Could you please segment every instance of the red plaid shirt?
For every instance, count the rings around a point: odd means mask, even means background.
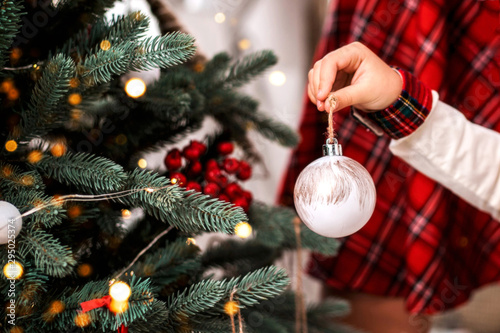
[[[488,215],[479,211],[437,183],[418,172],[388,151],[390,136],[378,137],[359,124],[346,111],[336,114],[337,132],[345,154],[363,164],[371,174],[377,187],[377,203],[374,214],[366,226],[354,235],[341,239],[342,244],[338,256],[331,258],[314,255],[308,271],[334,288],[359,291],[381,295],[406,297],[408,309],[413,312],[433,313],[455,306],[465,301],[475,287],[500,280],[500,224]],[[315,56],[315,61],[338,47],[357,40],[366,45],[388,63],[410,71],[430,88],[439,92],[441,100],[461,111],[470,121],[500,132],[500,5],[498,1],[394,0],[332,0],[324,31]],[[303,168],[320,155],[327,124],[324,113],[320,113],[306,98],[300,130],[303,140],[293,155],[282,193],[282,202],[291,205],[295,179]]]

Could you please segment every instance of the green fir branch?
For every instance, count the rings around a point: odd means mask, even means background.
[[[59,277],[64,277],[71,273],[76,262],[73,256],[71,249],[59,243],[58,239],[53,236],[42,229],[38,229],[32,231],[28,230],[23,233],[23,237],[19,240],[20,246],[19,252],[23,254],[30,254],[33,258],[36,267],[43,272],[50,276]]]
[[[22,112],[22,135],[24,139],[27,139],[45,135],[51,129],[61,125],[62,121],[68,117],[66,110],[57,106],[62,101],[69,89],[69,79],[74,76],[75,69],[73,61],[62,54],[58,54],[50,60],[43,70],[41,78],[37,82],[33,90],[28,108]]]
[[[60,157],[51,156],[46,153],[43,157],[35,166],[44,176],[55,179],[64,184],[71,185],[75,185],[79,188],[86,191],[104,193],[114,192],[121,189],[127,177],[123,169],[123,167],[105,158],[91,155],[86,153],[72,153],[70,152]]]
[[[21,18],[22,14],[21,12],[23,9],[22,1],[2,0],[0,3],[0,71],[3,70],[5,65],[9,58],[8,50],[10,49],[11,45],[21,26]]]

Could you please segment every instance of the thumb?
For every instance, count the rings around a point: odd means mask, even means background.
[[[325,111],[329,112],[331,111],[336,112],[342,109],[353,105],[362,103],[363,96],[362,93],[362,89],[358,86],[354,85],[350,85],[345,87],[334,92],[331,92],[325,102]]]

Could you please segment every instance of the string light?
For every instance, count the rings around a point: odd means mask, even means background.
[[[74,205],[67,209],[67,214],[69,218],[74,219],[80,216],[82,212],[82,207],[78,205]]]
[[[131,211],[127,209],[122,209],[122,216],[125,220],[126,219],[130,218],[131,214]]]
[[[5,143],[5,149],[9,152],[14,152],[17,148],[18,147],[17,142],[13,140],[10,140]]]
[[[29,153],[27,158],[30,163],[34,164],[38,163],[41,159],[43,155],[41,152],[42,151],[34,150]]]
[[[215,22],[220,24],[224,22],[225,22],[226,18],[225,14],[221,12],[217,13],[216,13],[214,17]]]
[[[88,313],[79,313],[75,316],[75,320],[74,321],[76,326],[80,327],[84,327],[88,326],[91,322],[91,319]]]
[[[138,160],[138,163],[137,163],[140,168],[145,169],[147,166],[147,161],[144,159],[142,158]]]
[[[188,239],[187,237],[186,244],[189,245],[196,245],[196,240],[194,238],[190,237]]]
[[[107,40],[102,40],[100,44],[100,48],[105,51],[109,50],[111,46],[111,43]]]
[[[109,306],[110,311],[111,311],[116,314],[122,313],[126,311],[127,310],[129,306],[128,301],[117,301],[113,299],[112,299]]]
[[[269,80],[271,84],[276,86],[280,86],[284,85],[286,81],[286,77],[284,73],[281,71],[273,71],[269,76]]]
[[[65,145],[64,144],[59,142],[53,145],[50,151],[52,155],[56,157],[60,157],[64,155],[65,154],[67,149]]]
[[[72,88],[76,88],[80,85],[80,81],[79,79],[75,77],[76,78],[71,78],[69,82],[70,87]]]
[[[237,302],[233,301],[229,301],[225,303],[224,308],[224,312],[229,315],[232,316],[236,315],[238,311],[239,307]]]
[[[49,314],[54,315],[61,313],[64,311],[65,307],[64,303],[58,300],[54,300],[50,305],[47,311]]]
[[[13,172],[12,167],[9,165],[7,165],[2,168],[2,174],[6,177],[10,177]]]
[[[29,175],[24,175],[21,179],[21,183],[26,186],[30,186],[33,185],[34,181],[34,180],[33,176]]]
[[[250,224],[246,222],[239,222],[235,227],[235,234],[239,237],[245,239],[243,238],[247,238],[251,235],[252,231],[252,228]]]
[[[109,293],[112,299],[116,301],[127,301],[131,295],[131,289],[129,285],[125,282],[121,281],[117,281],[111,285],[109,289]]]
[[[246,50],[250,48],[251,44],[250,40],[248,39],[243,39],[238,42],[238,47],[242,50]]]
[[[13,88],[9,90],[7,94],[7,99],[13,101],[18,99],[20,95],[19,91],[15,88]]]
[[[142,79],[138,78],[133,78],[129,80],[128,80],[125,85],[125,91],[127,95],[133,98],[137,98],[143,96],[146,91],[146,85]]]
[[[72,105],[77,105],[81,103],[82,102],[82,98],[80,94],[78,93],[73,93],[68,96],[68,103]]]
[[[12,89],[14,88],[14,85],[12,80],[10,79],[6,79],[8,80],[3,81],[0,86],[0,91],[3,92],[7,93]]]
[[[13,48],[11,53],[10,58],[15,61],[16,60],[17,60],[21,57],[23,52],[22,51],[21,49],[16,47],[17,48]]]
[[[24,271],[23,267],[19,262],[15,261],[14,262],[10,262],[5,265],[3,269],[4,276],[8,278],[8,279],[12,279],[16,280],[22,277]]]

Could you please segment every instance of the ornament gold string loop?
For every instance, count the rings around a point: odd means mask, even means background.
[[[335,121],[334,123],[333,117],[334,111],[338,100],[334,93],[330,93],[327,98],[327,101],[330,106],[330,108],[328,111],[328,129],[327,127],[328,133],[328,138],[330,139],[330,143],[333,143],[336,136],[335,129],[334,131],[334,127]]]

